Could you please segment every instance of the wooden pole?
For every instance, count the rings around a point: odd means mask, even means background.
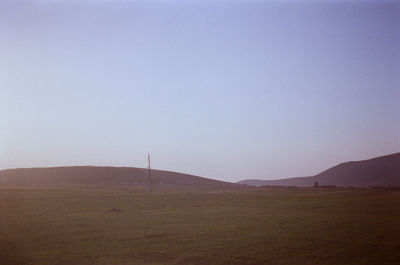
[[[151,166],[150,159],[150,155],[148,152],[148,168],[149,184],[149,191],[152,192],[151,173]]]

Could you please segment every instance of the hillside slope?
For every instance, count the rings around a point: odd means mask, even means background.
[[[341,187],[351,186],[356,187],[392,186],[400,187],[400,153],[396,153],[394,154],[388,155],[366,160],[346,162],[338,165],[320,173],[314,176],[283,179],[275,180],[244,180],[239,182],[240,184],[244,184],[256,186],[264,186],[268,185],[275,186],[294,186],[303,187],[312,186],[317,181],[321,185],[333,185]]]
[[[71,167],[34,168],[9,169],[0,171],[0,188],[9,187],[21,188],[26,187],[59,186],[115,186],[131,188],[144,188],[149,186],[148,170],[143,168],[123,167],[105,167],[83,166],[75,166]],[[222,187],[239,186],[236,184],[214,180],[191,175],[174,172],[158,170],[151,170],[152,185],[156,187]]]

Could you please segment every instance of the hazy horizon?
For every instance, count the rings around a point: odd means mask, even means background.
[[[271,1],[155,1],[62,1],[0,1],[0,169],[27,167],[46,167],[76,165],[146,167],[147,152],[151,154],[153,168],[185,173],[227,181],[237,181],[250,178],[273,179],[314,175],[341,162],[367,159],[400,151],[400,1],[304,1],[300,3]]]

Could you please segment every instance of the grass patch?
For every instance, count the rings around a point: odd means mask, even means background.
[[[289,264],[400,264],[400,192],[367,190],[266,189],[158,192],[152,193],[110,190],[0,190],[0,264]]]

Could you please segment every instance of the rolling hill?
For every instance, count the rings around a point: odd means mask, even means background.
[[[139,188],[147,188],[149,184],[148,170],[143,168],[123,167],[105,167],[83,166],[74,166],[70,167],[31,168],[8,169],[0,171],[0,188],[33,188],[74,186],[95,187],[114,187]],[[151,174],[153,187],[183,187],[204,188],[240,186],[237,184],[214,180],[186,174],[152,169]]]
[[[241,181],[237,183],[255,186],[287,186],[310,187],[317,181],[320,185],[332,185],[340,187],[346,187],[350,186],[357,187],[382,187],[393,186],[400,187],[400,153],[393,154],[366,160],[345,162],[322,172],[314,176],[291,178],[275,180],[262,180],[250,179]]]

